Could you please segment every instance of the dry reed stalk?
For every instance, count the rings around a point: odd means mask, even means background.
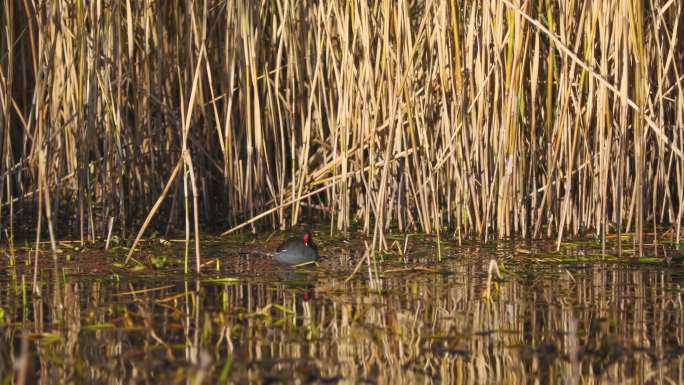
[[[109,233],[109,217],[116,217],[114,230],[123,236],[140,225],[136,219],[154,209],[164,211],[168,229],[184,221],[188,248],[194,230],[198,267],[200,225],[223,217],[229,230],[242,223],[283,228],[313,217],[328,216],[334,231],[358,227],[377,239],[376,248],[389,248],[383,235],[391,229],[435,233],[449,229],[458,238],[554,237],[557,241],[591,232],[605,244],[607,235],[634,231],[637,250],[643,252],[644,235],[664,225],[676,229],[674,237],[679,242],[684,190],[682,67],[681,5],[671,1],[597,3],[505,0],[481,2],[382,1],[371,4],[334,1],[319,3],[275,1],[266,6],[251,1],[187,3],[74,3],[10,0],[1,12],[0,27],[8,31],[0,43],[1,203],[9,223],[37,223],[37,202],[56,239],[75,233],[84,242]],[[179,158],[183,161],[184,177],[167,184]],[[169,205],[156,206],[155,198],[165,191],[173,196]]]

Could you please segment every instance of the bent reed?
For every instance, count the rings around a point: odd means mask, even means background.
[[[373,248],[388,248],[384,235],[389,231],[449,232],[457,238],[553,237],[559,242],[566,237],[632,233],[641,251],[644,233],[672,228],[672,238],[679,242],[684,188],[684,97],[684,32],[679,1],[575,1],[465,0],[300,1],[272,0],[124,2],[5,0],[0,25],[7,33],[0,42],[0,175],[2,238],[9,237],[24,224],[38,229],[36,241],[49,236],[52,241],[71,227],[81,240],[142,232],[149,224],[177,226],[198,237],[201,223],[219,223],[227,233],[240,225],[285,228],[300,222],[307,209],[330,222],[332,230],[358,227],[376,239]]]

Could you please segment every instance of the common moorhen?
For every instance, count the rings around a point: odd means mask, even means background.
[[[301,238],[291,238],[280,245],[277,249],[274,255],[276,261],[281,264],[288,265],[297,265],[315,261],[318,257],[318,252],[316,247],[312,240],[309,232],[305,232]]]

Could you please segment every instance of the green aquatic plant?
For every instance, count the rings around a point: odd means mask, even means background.
[[[155,255],[150,258],[150,261],[153,267],[158,270],[162,269],[166,266],[167,262],[167,256],[165,255]]]

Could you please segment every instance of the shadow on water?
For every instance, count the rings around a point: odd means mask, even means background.
[[[512,248],[481,248],[472,246],[438,264],[424,257],[405,265],[398,261],[387,261],[381,265],[376,290],[368,290],[367,276],[361,273],[345,283],[357,257],[332,254],[318,267],[291,269],[274,266],[265,256],[233,253],[220,254],[220,246],[213,249],[222,266],[197,278],[168,271],[123,272],[110,269],[93,275],[60,267],[41,270],[39,294],[30,290],[31,273],[12,268],[0,273],[0,331],[0,381],[31,384],[64,383],[263,383],[382,384],[449,383],[497,384],[676,383],[684,382],[684,333],[680,283],[684,277],[681,267],[598,262],[541,264],[513,255]],[[492,256],[506,263],[503,279],[495,282],[490,300],[484,297],[489,261]]]

